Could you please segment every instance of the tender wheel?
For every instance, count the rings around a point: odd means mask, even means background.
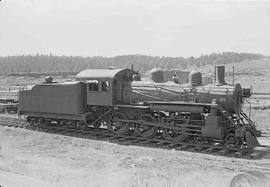
[[[27,117],[26,119],[32,127],[34,125],[36,124],[36,119],[34,117],[28,116]]]
[[[194,136],[193,139],[194,142],[198,144],[202,144],[206,142],[206,138],[201,136]]]
[[[145,138],[147,138],[155,136],[157,132],[157,127],[146,125],[144,125],[137,123],[135,127],[135,132],[136,134]],[[150,114],[144,114],[140,116],[139,119],[142,123],[143,121],[146,122],[155,122],[156,120],[154,116]]]
[[[235,135],[234,133],[230,133],[226,135],[225,140],[225,144],[230,147],[237,147],[241,145],[241,143],[242,143],[240,138],[235,136]]]
[[[117,112],[113,114],[112,115],[110,118],[109,123],[107,123],[107,129],[112,132],[119,135],[121,134],[125,134],[128,132],[129,126],[128,128],[128,123],[120,121],[123,120],[127,119],[126,115],[125,114],[120,112]]]
[[[60,126],[65,126],[67,124],[67,120],[60,120],[59,123]]]
[[[181,142],[185,141],[188,136],[185,134],[183,134],[183,131],[175,130],[168,129],[164,129],[162,130],[163,134],[163,137],[168,140],[170,140],[174,142]]]
[[[39,118],[38,121],[41,126],[44,126],[51,125],[51,121],[49,119],[43,118]]]

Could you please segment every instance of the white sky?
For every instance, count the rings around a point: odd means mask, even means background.
[[[252,52],[270,55],[270,2],[241,2],[237,1],[231,2],[199,1],[159,0],[1,0],[0,5],[0,56],[24,54],[51,54],[59,55],[110,56],[130,54],[142,54],[160,56],[197,56],[214,52],[230,51],[241,52]]]

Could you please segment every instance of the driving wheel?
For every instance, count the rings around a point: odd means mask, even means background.
[[[107,129],[112,132],[119,135],[122,134],[126,134],[128,131],[128,124],[129,123],[122,121],[127,119],[127,117],[124,113],[120,112],[115,112],[117,113],[113,113],[110,118],[109,122],[107,124]]]
[[[157,127],[145,124],[144,123],[144,122],[153,123],[156,121],[155,117],[153,115],[149,114],[143,114],[139,117],[139,121],[142,123],[137,123],[135,127],[135,133],[140,136],[145,138],[149,138],[155,136],[157,132]]]

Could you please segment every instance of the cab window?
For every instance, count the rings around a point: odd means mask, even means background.
[[[96,80],[91,80],[93,81],[89,81],[88,84],[88,91],[91,92],[97,92],[98,90],[98,81]]]
[[[104,92],[108,92],[110,89],[109,85],[109,81],[102,81],[101,84],[101,91]]]

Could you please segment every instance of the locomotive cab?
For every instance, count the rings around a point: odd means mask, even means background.
[[[103,79],[101,80],[90,80],[86,81],[87,89],[87,95],[86,93],[87,99],[87,104],[90,105],[112,105],[112,89],[111,84],[112,86],[112,80],[107,79]]]
[[[76,78],[78,81],[82,81],[86,83],[87,87],[87,105],[94,106],[111,106],[115,104],[120,104],[123,100],[123,91],[125,83],[132,81],[132,76],[138,74],[132,70],[128,69],[87,69],[77,74]]]

